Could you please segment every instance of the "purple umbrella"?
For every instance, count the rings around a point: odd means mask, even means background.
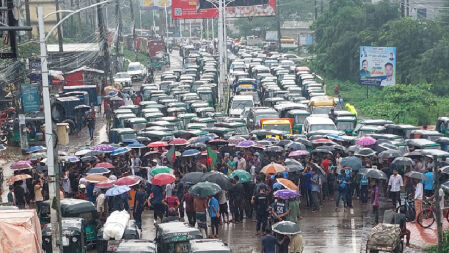
[[[105,152],[109,152],[114,150],[116,149],[112,146],[107,144],[101,144],[97,145],[93,147],[92,146],[92,150],[102,151]]]
[[[356,140],[356,144],[362,146],[366,146],[364,147],[374,145],[376,143],[376,139],[375,139],[371,137],[367,136],[368,137],[362,137]]]
[[[32,168],[31,163],[31,161],[27,160],[23,160],[15,162],[14,163],[10,165],[11,169],[15,170],[19,170],[28,169]]]
[[[229,141],[228,145],[236,145],[240,143],[241,142],[245,141],[246,139],[242,137],[238,136],[232,136],[227,140]]]
[[[298,151],[293,151],[289,153],[289,157],[305,156],[310,154],[309,153],[307,150],[296,150]]]
[[[242,141],[237,144],[236,147],[240,147],[245,148],[251,147],[257,144],[255,141],[247,140],[243,141]]]
[[[300,196],[300,193],[298,191],[294,191],[289,189],[281,189],[283,190],[278,190],[274,192],[274,196],[278,198],[285,199],[290,199],[295,198]]]

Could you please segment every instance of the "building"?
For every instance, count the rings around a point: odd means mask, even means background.
[[[311,24],[312,26],[313,21],[286,21],[282,24],[281,29],[281,34],[282,38],[286,38],[295,39],[298,43],[299,41],[299,47],[303,48],[304,49],[311,45],[313,42],[313,30],[310,29]]]
[[[408,8],[408,15],[414,18],[422,18],[434,20],[438,18],[443,12],[448,11],[449,11],[449,8],[445,7],[445,4],[446,0],[429,0],[425,1],[419,0],[402,0],[405,1],[406,11]]]
[[[33,37],[38,37],[39,32],[38,28],[38,24],[37,7],[42,7],[43,9],[43,13],[44,17],[50,13],[51,13],[56,11],[56,0],[29,0],[30,23],[32,27],[32,31]],[[44,19],[44,21],[46,33],[55,25],[57,24],[56,17],[56,15],[51,15]],[[23,15],[22,13],[22,17],[25,21],[25,4],[23,4],[23,8],[21,8]]]

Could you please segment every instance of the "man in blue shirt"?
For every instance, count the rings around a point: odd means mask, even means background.
[[[434,178],[433,171],[432,173],[432,168],[428,168],[426,173],[424,174],[427,178],[426,180],[422,180],[422,182],[424,186],[424,194],[426,197],[430,197],[433,196]]]
[[[157,217],[160,217],[161,223],[164,215],[164,205],[162,204],[163,196],[162,197],[163,190],[161,186],[156,185],[152,185],[151,192],[152,196],[150,198],[150,202],[153,207],[154,211],[154,220],[157,221]]]
[[[312,201],[313,205],[312,212],[314,212],[319,211],[320,207],[319,201],[320,197],[320,178],[317,172],[316,168],[315,167],[312,171],[311,183]]]
[[[218,238],[218,232],[220,220],[219,217],[219,204],[217,198],[213,197],[211,197],[209,201],[208,211],[211,219],[211,223],[212,237],[214,238]]]
[[[262,241],[261,242],[262,248],[261,253],[275,253],[276,243],[277,245],[278,241],[271,233],[271,229],[269,228],[268,227],[265,231],[265,235],[262,237]]]

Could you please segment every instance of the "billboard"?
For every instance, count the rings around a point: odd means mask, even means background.
[[[23,84],[21,85],[22,93],[22,97],[24,112],[40,111],[40,100],[39,93],[38,84],[34,83],[30,84]]]
[[[360,46],[360,62],[359,83],[362,85],[385,86],[390,86],[395,85],[396,63],[396,47],[378,47]]]
[[[172,0],[172,15],[173,19],[195,19],[218,18],[218,10],[219,9],[206,0]],[[241,17],[264,16],[274,16],[276,11],[276,0],[257,0],[253,1],[241,0],[237,0],[226,6],[226,17]]]
[[[164,8],[169,7],[171,6],[172,2],[171,0],[140,0],[140,9],[143,10],[147,10]]]

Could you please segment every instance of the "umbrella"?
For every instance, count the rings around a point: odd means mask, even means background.
[[[87,170],[86,174],[102,174],[100,175],[110,173],[110,170],[106,168],[100,167],[93,167],[95,168],[91,168],[88,172]]]
[[[370,148],[363,148],[361,149],[357,151],[356,151],[355,155],[357,156],[361,156],[366,157],[373,156],[377,153],[375,151]]]
[[[298,224],[290,221],[280,221],[282,222],[278,222],[272,225],[272,231],[273,231],[279,234],[288,235],[293,235],[301,233],[300,228]]]
[[[114,165],[112,163],[106,162],[102,162],[95,165],[97,167],[101,167],[109,169],[114,168]]]
[[[150,175],[153,176],[158,175],[156,174],[164,173],[173,174],[173,169],[170,168],[166,166],[158,166],[154,167],[154,168],[150,170]]]
[[[221,191],[222,190],[220,186],[218,184],[209,182],[200,182],[195,185],[189,188],[189,193],[191,193],[193,195],[201,197],[207,197],[215,195]]]
[[[293,142],[285,146],[286,149],[291,150],[302,150],[302,151],[306,150],[306,146],[303,144],[299,142]]]
[[[47,158],[47,154],[45,153],[35,153],[31,156],[30,160],[33,161],[35,161],[39,159],[42,159]]]
[[[295,198],[300,196],[299,192],[297,191],[292,190],[288,189],[281,189],[283,190],[278,190],[274,192],[274,196],[278,198],[285,199],[290,199]]]
[[[188,172],[190,173],[186,173],[181,180],[181,182],[189,183],[191,184],[195,184],[199,182],[200,182],[201,178],[202,177],[204,173],[200,172]]]
[[[241,142],[246,140],[246,139],[240,136],[231,136],[228,140],[228,144],[231,145],[236,145]]]
[[[204,143],[200,142],[197,142],[187,145],[188,148],[197,149],[198,149],[202,150],[207,148],[207,145]]]
[[[112,101],[123,101],[123,99],[117,96],[112,96],[114,97],[110,97],[109,100]]]
[[[284,149],[282,147],[278,146],[269,146],[268,147],[267,146],[265,150],[266,152],[270,152],[281,153]]]
[[[182,154],[183,157],[189,157],[199,155],[201,152],[199,150],[195,149],[191,149],[184,151]]]
[[[182,138],[177,138],[173,139],[173,140],[169,142],[169,145],[183,145],[187,144],[187,140]]]
[[[233,185],[229,179],[226,175],[220,172],[214,171],[213,171],[205,173],[201,178],[201,181],[204,182],[209,182],[218,184],[223,190],[229,190]]]
[[[424,156],[423,152],[420,150],[416,150],[411,152],[410,152],[404,155],[404,156],[408,157],[417,156]]]
[[[366,176],[369,178],[382,179],[387,180],[388,178],[386,174],[382,171],[378,169],[367,169]]]
[[[351,147],[346,148],[346,153],[348,153],[353,152],[353,153],[357,152],[360,148],[360,146],[354,145],[353,146],[349,146]]]
[[[312,146],[312,145],[311,141],[308,140],[304,138],[298,137],[300,138],[296,138],[295,137],[294,142],[298,142],[304,144],[306,146]]]
[[[2,151],[6,149],[6,147],[4,145],[0,144],[0,151]]]
[[[108,179],[104,181],[101,181],[95,184],[95,187],[98,188],[103,189],[107,189],[113,187],[116,182],[116,180],[112,180]]]
[[[393,165],[400,166],[414,166],[415,164],[415,163],[411,158],[407,157],[396,157],[392,162]]]
[[[200,136],[193,141],[193,143],[199,142],[204,143],[205,143],[213,139],[213,137],[208,135],[202,135],[204,136]]]
[[[78,105],[74,107],[75,110],[84,109],[89,110],[90,108],[90,106],[83,104],[79,105]]]
[[[160,174],[156,174],[151,180],[151,184],[156,185],[165,185],[173,183],[176,179],[174,175],[169,173],[158,173]]]
[[[20,174],[16,175],[12,177],[7,181],[11,183],[18,181],[27,180],[25,179],[30,179],[31,177],[30,175],[26,174]]]
[[[122,143],[127,144],[132,144],[138,142],[137,140],[133,139],[124,139],[122,142]]]
[[[449,166],[443,166],[445,167],[441,167],[440,169],[442,173],[449,174]]]
[[[80,159],[82,163],[83,162],[93,162],[97,161],[97,158],[94,156],[85,156]]]
[[[362,163],[361,159],[355,156],[349,156],[344,158],[343,157],[341,164],[343,166],[347,166],[349,167],[353,170],[360,170],[358,169],[362,168]]]
[[[131,151],[131,149],[127,147],[122,147],[118,148],[111,152],[111,156],[121,155],[126,153],[130,151]]]
[[[267,165],[261,169],[263,170],[259,171],[262,173],[269,174],[276,174],[287,170],[283,165],[275,163],[270,163],[272,164]]]
[[[310,153],[315,154],[327,154],[331,155],[333,154],[330,150],[322,148],[323,147],[325,146],[320,146],[322,147],[318,147],[317,149],[312,150],[312,152]]]
[[[140,182],[141,178],[136,176],[127,176],[120,178],[116,181],[115,185],[124,185],[131,186],[136,185]]]
[[[282,140],[281,140],[276,144],[283,147],[285,147],[290,144],[294,142],[293,141],[288,139],[284,139]]]
[[[116,148],[112,146],[107,144],[100,144],[98,145],[97,145],[93,147],[92,146],[92,150],[94,150],[106,152],[110,152],[114,150]]]
[[[129,148],[134,148],[139,149],[147,147],[143,144],[139,143],[132,143],[127,146]]]
[[[251,147],[257,144],[255,141],[249,140],[244,140],[246,141],[239,142],[236,146],[236,147],[247,148]]]
[[[27,154],[33,153],[43,151],[47,150],[46,149],[46,147],[42,146],[35,146],[28,148],[26,151]]]
[[[155,150],[151,150],[153,151],[146,152],[144,155],[144,157],[147,156],[154,155],[152,154],[157,154],[161,151]]]
[[[23,161],[18,161],[11,164],[11,169],[16,170],[30,169],[32,168],[31,163],[31,161],[27,160],[21,160]]]
[[[283,189],[283,187],[280,183],[276,182],[277,183],[274,183],[272,187],[274,190],[278,190]]]
[[[90,174],[85,177],[85,178],[88,182],[92,183],[96,183],[106,181],[109,179],[105,176],[97,174]]]
[[[227,145],[228,143],[228,141],[227,140],[219,139],[215,139],[211,140],[208,142],[209,144],[220,145]]]
[[[318,138],[320,139],[312,140],[312,144],[317,144],[315,145],[322,144],[334,144],[336,143],[331,140],[323,138]]]
[[[408,176],[406,177],[422,180],[426,180],[428,179],[426,175],[420,172],[415,171],[411,171],[405,174],[405,176]],[[448,168],[447,167],[449,173],[449,166]],[[443,171],[443,173],[447,173],[445,172]]]
[[[276,179],[278,183],[282,185],[284,187],[291,190],[297,191],[299,190],[298,186],[295,185],[291,180],[283,178],[278,178]]]
[[[147,147],[152,148],[167,147],[168,145],[168,143],[166,142],[160,141],[156,141],[158,142],[153,142],[148,144]]]
[[[365,146],[363,147],[374,145],[376,143],[376,139],[373,138],[369,136],[366,136],[362,137],[356,140],[356,144],[361,146]]]
[[[84,156],[89,154],[94,151],[90,149],[82,149],[80,150],[76,152],[75,151],[75,156]]]
[[[80,161],[80,159],[76,156],[68,156],[61,158],[61,159],[66,161],[70,163],[75,163]]]
[[[293,159],[287,158],[285,161],[285,165],[287,168],[288,172],[293,172],[300,171],[304,170],[304,169],[303,165],[299,162]]]
[[[151,140],[150,138],[143,136],[139,136],[136,138],[136,142],[137,140],[138,142],[146,144],[150,142]]]
[[[239,170],[234,170],[229,176],[229,178],[233,179],[236,175],[239,178],[239,182],[242,183],[250,182],[252,179],[252,177],[250,173],[244,170],[238,169]]]
[[[121,185],[119,186],[114,186],[114,187],[107,190],[105,196],[110,197],[117,196],[130,191],[132,189],[129,186],[125,185]]]
[[[296,150],[298,151],[293,151],[289,153],[289,157],[292,157],[305,156],[309,155],[309,152],[306,150]]]
[[[387,150],[383,151],[377,155],[379,156],[378,157],[383,159],[392,158],[401,157],[402,155],[402,153],[400,151],[391,149],[392,150]]]

